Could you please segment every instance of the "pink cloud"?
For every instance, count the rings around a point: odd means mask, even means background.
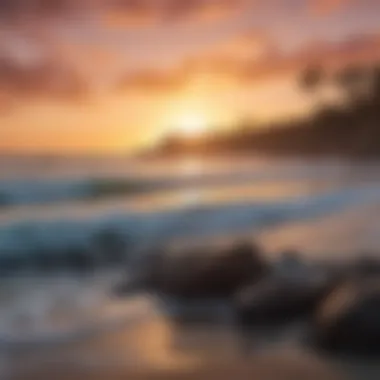
[[[117,3],[112,6],[105,7],[103,17],[105,25],[111,27],[144,27],[154,24],[158,24],[170,22],[211,22],[232,17],[249,6],[253,0],[185,0],[181,1],[177,0],[125,0]]]
[[[316,45],[312,44],[290,55],[281,54],[271,49],[267,55],[263,55],[259,60],[255,57],[241,57],[237,55],[204,55],[187,60],[176,70],[166,72],[151,70],[128,75],[120,83],[120,88],[134,90],[159,93],[182,90],[198,78],[201,73],[207,74],[206,78],[225,78],[231,84],[242,86],[259,81],[299,74],[302,70],[311,65],[320,65],[328,71],[333,71],[350,64],[372,64],[380,61],[380,36],[374,35],[368,35],[334,44],[326,43]]]
[[[310,11],[313,15],[318,16],[325,16],[336,12],[340,10],[346,6],[352,4],[354,0],[310,0]]]

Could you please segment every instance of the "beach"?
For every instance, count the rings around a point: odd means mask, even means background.
[[[117,159],[77,160],[74,166],[63,158],[48,165],[35,161],[32,175],[31,163],[14,157],[13,171],[4,172],[0,180],[0,190],[14,201],[1,209],[0,217],[0,252],[11,274],[3,273],[0,296],[0,370],[3,379],[85,379],[157,378],[201,378],[241,372],[242,377],[263,375],[262,379],[285,378],[286,366],[305,367],[298,371],[322,374],[317,378],[358,378],[365,373],[367,378],[377,378],[379,370],[375,364],[326,357],[304,344],[303,326],[298,325],[260,337],[249,358],[242,352],[240,339],[233,325],[222,318],[218,323],[183,325],[173,322],[156,297],[143,292],[130,297],[116,298],[111,289],[128,275],[128,262],[147,249],[153,250],[173,244],[188,247],[195,242],[206,244],[223,244],[243,240],[257,243],[265,252],[268,260],[276,260],[285,250],[294,249],[308,262],[326,260],[343,261],[366,254],[376,255],[380,248],[378,215],[380,200],[380,171],[372,163],[348,164],[343,162],[323,161],[304,162],[295,160],[269,161],[248,156],[233,159],[205,160],[189,159],[175,163],[140,162]],[[78,183],[109,180],[116,181],[139,181],[151,186],[141,194],[122,189],[125,193],[109,194],[91,199],[80,196]],[[123,265],[115,265],[107,254],[107,246],[116,251],[122,241],[129,257]],[[52,255],[46,267],[46,255]],[[79,262],[73,252],[82,257]]]

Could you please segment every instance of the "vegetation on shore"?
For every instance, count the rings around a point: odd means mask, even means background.
[[[296,155],[358,157],[379,157],[380,150],[380,65],[373,66],[349,66],[331,74],[319,66],[307,67],[299,77],[298,84],[301,90],[308,96],[313,97],[315,108],[309,117],[303,119],[274,123],[257,131],[249,122],[236,127],[232,132],[208,135],[194,141],[190,141],[179,136],[170,136],[155,153],[167,155],[173,155],[191,153],[205,154],[238,152],[245,153],[256,153],[274,155]],[[326,101],[325,96],[327,86],[339,91],[341,101],[332,104]]]

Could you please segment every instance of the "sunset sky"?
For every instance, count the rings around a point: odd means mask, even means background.
[[[187,131],[197,127],[205,129],[215,126],[229,126],[251,116],[259,123],[308,112],[314,100],[299,91],[295,78],[307,64],[343,65],[352,61],[380,61],[380,0],[0,0],[0,151],[41,152],[81,152],[124,151],[155,142],[172,131]]]

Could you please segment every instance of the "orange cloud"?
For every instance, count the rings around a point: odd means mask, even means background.
[[[106,11],[102,17],[102,23],[105,27],[112,28],[120,28],[131,27],[133,28],[150,26],[158,21],[157,15],[153,14],[141,13],[142,14],[137,13],[125,12],[121,13],[115,10]]]
[[[234,16],[236,13],[245,9],[251,4],[252,0],[185,0],[181,1],[177,0],[124,0],[114,7],[110,7],[105,11],[103,20],[106,26],[113,27],[144,27],[149,25],[167,22],[205,22],[214,21]]]
[[[182,73],[189,78],[194,77],[199,77],[200,75],[217,76],[225,78],[237,78],[243,67],[256,65],[261,61],[266,59],[268,55],[272,54],[275,49],[274,45],[270,39],[265,34],[258,30],[251,30],[244,33],[235,35],[217,44],[206,52],[197,56],[194,56],[185,60],[182,65]]]
[[[174,71],[141,70],[141,71],[127,74],[119,81],[117,86],[120,91],[130,91],[134,92],[138,91],[151,93],[157,93],[161,95],[164,93],[177,91],[184,87],[186,83],[186,78],[182,73]]]
[[[380,35],[368,35],[366,36],[352,37],[340,43],[327,43],[311,44],[291,55],[281,55],[273,59],[270,58],[256,65],[252,65],[247,69],[242,68],[240,72],[243,82],[260,79],[289,75],[296,75],[310,65],[318,65],[322,67],[327,71],[334,71],[348,65],[355,64],[366,65],[380,62]]]
[[[320,16],[325,16],[338,11],[344,7],[346,5],[352,1],[350,0],[310,0],[310,10],[313,15]]]
[[[256,56],[241,56],[234,54],[213,54],[196,57],[184,61],[180,67],[171,71],[162,71],[148,70],[134,74],[129,74],[120,82],[119,87],[124,90],[128,89],[160,94],[188,89],[195,83],[203,80],[209,83],[218,83],[218,79],[222,79],[230,85],[242,86],[259,81],[271,80],[275,78],[297,75],[308,66],[318,64],[329,70],[335,70],[346,65],[356,63],[363,64],[367,63],[380,62],[380,36],[375,35],[359,37],[335,44],[312,44],[290,55],[281,54],[274,49],[269,49],[265,55],[261,55],[259,60]]]
[[[236,35],[221,44],[215,46],[211,53],[216,57],[232,57],[237,60],[242,61],[255,61],[264,58],[273,47],[272,42],[268,36],[261,31],[257,30],[251,30],[242,34]]]
[[[105,26],[113,28],[114,27],[133,27],[150,25],[157,22],[160,17],[158,4],[151,1],[143,0],[124,0],[107,7],[106,5],[103,10],[102,19]]]
[[[192,8],[188,8],[188,11],[183,13],[179,12],[176,13],[177,17],[183,15],[185,19],[198,22],[199,21],[212,21],[219,20],[227,18],[232,17],[246,9],[251,5],[252,1],[248,0],[204,0],[202,1],[195,1]]]
[[[5,94],[13,99],[12,104],[17,104],[17,100],[28,98],[36,99],[41,98],[63,101],[76,101],[90,96],[97,81],[107,79],[107,73],[112,72],[112,68],[120,61],[119,54],[103,45],[89,44],[75,44],[59,38],[52,33],[47,37],[40,38],[39,34],[14,29],[0,30],[0,90],[4,99]]]
[[[94,23],[87,28],[76,23],[70,31],[74,37],[68,38],[63,37],[48,23],[41,22],[41,29],[33,29],[34,34],[24,30],[22,35],[17,29],[15,36],[2,38],[4,30],[0,29],[0,90],[16,97],[25,96],[74,99],[78,97],[91,95],[93,81],[99,80],[104,83],[110,78],[110,82],[128,66],[125,56],[121,51],[124,45],[118,40],[113,48],[106,45],[107,38],[111,35]],[[213,78],[221,78],[227,82],[241,85],[250,81],[295,72],[307,65],[317,62],[329,66],[336,66],[352,60],[375,60],[380,54],[380,44],[367,36],[360,39],[352,38],[345,43],[336,45],[327,44],[313,45],[291,56],[281,54],[275,43],[262,30],[253,30],[235,35],[208,47],[207,51],[189,58],[185,58],[178,68],[170,70],[143,70],[123,75],[116,85],[118,91],[141,91],[145,93],[170,93],[180,91],[197,82],[204,80],[214,84]],[[133,22],[149,24],[153,22],[188,20],[213,20],[243,9],[248,5],[253,4],[253,0],[91,0],[53,0],[49,7],[40,0],[0,1],[0,15],[13,15],[26,9],[33,10],[34,14],[52,15],[59,9],[64,10],[63,15],[72,12],[90,12],[91,4],[98,15],[108,14],[110,24],[133,25]],[[349,2],[359,0],[313,0],[313,4],[322,12],[330,12]],[[78,42],[74,40],[84,29],[86,41]]]
[[[98,17],[103,25],[110,27],[138,27],[167,22],[212,21],[230,17],[250,6],[256,0],[0,0],[0,18],[1,22],[24,24],[25,20],[36,22],[43,20],[62,20],[85,17],[90,16]]]
[[[87,94],[87,86],[82,77],[72,70],[53,61],[47,61],[34,65],[26,66],[2,57],[0,60],[0,87],[5,94],[9,97],[57,98],[69,100],[76,100]]]

